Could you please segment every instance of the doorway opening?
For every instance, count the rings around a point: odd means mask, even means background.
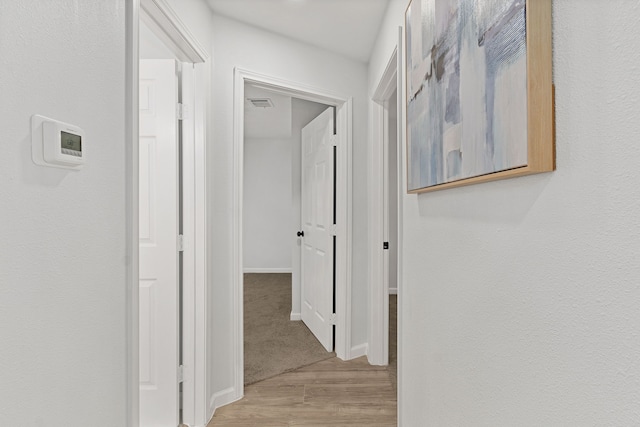
[[[330,349],[325,349],[307,326],[301,314],[301,299],[302,281],[301,254],[304,239],[301,221],[301,206],[304,199],[302,181],[302,149],[306,128],[324,111],[332,107],[258,87],[245,83],[244,117],[243,240],[244,376],[245,386],[293,369],[333,357],[333,340]],[[334,312],[332,306],[327,308]]]
[[[234,321],[233,329],[234,357],[236,364],[234,375],[234,400],[240,399],[244,393],[244,258],[245,254],[244,247],[243,219],[246,208],[244,190],[245,168],[248,167],[245,156],[245,106],[246,100],[245,89],[246,85],[296,99],[327,105],[333,107],[331,117],[335,126],[336,141],[335,192],[335,227],[331,226],[332,237],[335,236],[335,244],[333,248],[335,255],[335,306],[335,316],[328,320],[335,322],[335,352],[338,357],[345,360],[349,358],[350,347],[351,319],[350,285],[349,281],[351,266],[351,143],[352,99],[291,82],[236,68],[235,73],[234,102],[234,180],[233,185],[234,207],[234,221],[232,229],[234,244],[232,278],[234,284],[233,301],[232,305]],[[292,302],[290,318],[296,320],[298,313],[294,302],[303,295],[296,295],[295,286],[292,286]],[[296,235],[290,234],[289,238],[297,238],[297,231],[291,229]]]

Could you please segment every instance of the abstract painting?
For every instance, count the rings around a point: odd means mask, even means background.
[[[540,172],[530,168],[529,131],[530,110],[527,23],[528,4],[526,0],[411,0],[406,15],[407,154],[407,180],[409,192],[427,191],[436,187],[458,182],[465,185],[469,179],[512,170],[530,173]]]

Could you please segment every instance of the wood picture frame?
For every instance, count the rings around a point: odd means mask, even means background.
[[[407,193],[414,194],[551,171],[555,170],[554,91],[552,77],[552,15],[551,0],[510,0],[488,2],[485,9],[477,10],[484,0],[431,0],[427,5],[428,11],[421,10],[425,2],[411,0],[405,13],[405,61],[407,180]],[[487,9],[500,11],[494,17]],[[432,35],[422,34],[431,31]]]

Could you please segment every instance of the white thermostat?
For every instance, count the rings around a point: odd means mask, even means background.
[[[85,147],[86,143],[83,130],[76,126],[46,117],[35,114],[32,118],[32,157],[34,162],[39,165],[77,170],[80,169],[85,162]]]

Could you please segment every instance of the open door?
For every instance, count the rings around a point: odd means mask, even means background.
[[[327,351],[333,351],[333,342],[335,318],[334,313],[334,254],[335,250],[334,185],[335,157],[334,110],[331,106],[305,127],[302,131],[302,232],[300,233],[302,241],[301,268],[301,318]]]
[[[140,425],[144,427],[176,427],[179,423],[179,371],[178,310],[179,299],[178,216],[178,132],[176,108],[178,101],[178,86],[177,63],[173,60],[140,60],[140,82],[139,201],[139,261],[140,277],[139,300],[139,321]]]

